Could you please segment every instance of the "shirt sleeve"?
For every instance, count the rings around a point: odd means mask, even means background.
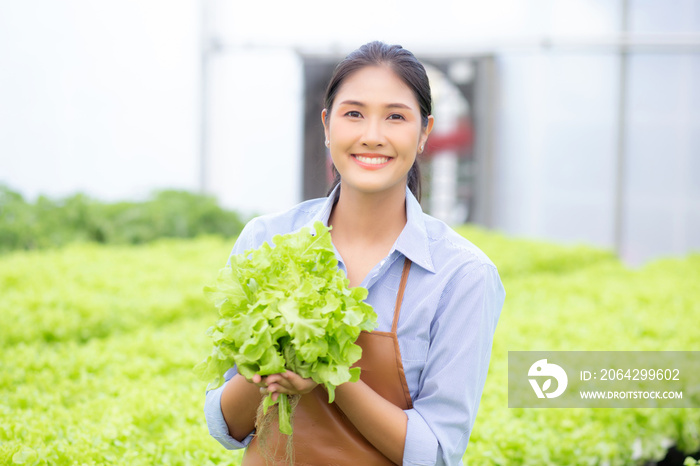
[[[206,420],[210,435],[226,448],[230,450],[245,448],[253,438],[254,431],[244,438],[242,442],[238,441],[231,436],[221,410],[221,406],[220,402],[222,393],[227,382],[237,373],[235,366],[228,371],[225,376],[226,382],[220,387],[216,389],[208,391],[206,395],[204,411]]]
[[[238,449],[246,447],[252,441],[254,430],[241,442],[231,437],[221,409],[221,396],[226,384],[237,372],[236,366],[228,370],[224,376],[225,382],[220,388],[207,391],[205,401],[204,412],[210,435],[223,445],[226,449]],[[244,228],[234,245],[231,255],[243,253],[246,250],[253,248],[255,227],[253,219]],[[230,260],[226,264],[230,264]]]
[[[419,382],[420,391],[413,403],[413,408],[406,411],[408,419],[404,453],[404,465],[456,465],[461,463],[473,427],[487,374],[494,334],[505,297],[505,292],[495,266],[491,264],[484,264],[458,275],[449,282],[442,293],[435,318],[431,325],[430,345],[425,366]]]
[[[239,235],[230,254],[226,265],[230,265],[230,256],[243,253],[247,250],[253,249],[256,240],[257,220],[254,218],[247,223]]]

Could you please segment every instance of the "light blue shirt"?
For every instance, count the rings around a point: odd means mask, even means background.
[[[421,206],[410,191],[406,188],[406,205],[407,223],[386,257],[368,273],[361,285],[370,291],[366,300],[378,314],[378,331],[391,331],[395,302],[405,256],[413,262],[406,287],[397,330],[402,362],[414,408],[405,411],[408,418],[403,465],[461,465],[476,416],[488,369],[493,338],[504,300],[505,292],[495,266],[483,252],[444,223],[422,212]],[[326,224],[340,187],[336,187],[329,197],[306,201],[283,213],[261,216],[248,222],[235,244],[232,254],[238,254],[271,241],[273,235],[294,232],[319,220]],[[228,449],[243,448],[251,441],[252,433],[240,443],[230,436],[219,405],[224,386],[206,393],[205,414],[211,435]],[[336,249],[339,267],[347,273],[345,264]],[[236,373],[232,368],[224,376],[227,381]]]

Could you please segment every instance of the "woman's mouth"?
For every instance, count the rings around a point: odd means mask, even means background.
[[[383,167],[389,164],[392,159],[389,157],[376,155],[358,154],[353,154],[353,157],[357,164],[364,168],[369,169],[378,169]]]

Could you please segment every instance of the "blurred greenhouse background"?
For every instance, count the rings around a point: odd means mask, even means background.
[[[488,2],[441,0],[432,2],[359,0],[350,6],[333,2],[242,2],[215,0],[86,1],[80,0],[14,2],[2,0],[0,10],[0,182],[30,198],[40,195],[65,196],[79,192],[105,200],[141,199],[154,189],[183,189],[214,194],[224,206],[249,214],[282,210],[306,198],[324,195],[327,175],[320,121],[320,96],[334,64],[348,52],[371,39],[403,44],[429,66],[435,94],[437,124],[423,165],[427,186],[424,209],[453,224],[469,221],[513,235],[615,249],[627,263],[635,266],[658,256],[681,255],[700,247],[700,3],[694,0],[501,0]]]
[[[242,452],[228,452],[208,435],[202,410],[206,382],[197,380],[191,368],[212,350],[206,330],[217,317],[201,288],[215,279],[245,221],[252,215],[283,210],[303,200],[324,195],[328,182],[328,160],[320,124],[321,96],[334,65],[350,51],[371,40],[400,43],[426,63],[434,93],[436,125],[421,161],[424,180],[423,209],[451,224],[495,261],[508,295],[496,331],[486,387],[464,460],[470,466],[519,465],[700,466],[700,409],[532,409],[508,408],[508,351],[698,351],[697,318],[700,313],[700,17],[700,0],[357,0],[351,4],[319,1],[151,0],[0,0],[0,464],[239,465]]]

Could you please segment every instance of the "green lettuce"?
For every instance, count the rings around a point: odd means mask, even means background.
[[[310,378],[327,389],[330,403],[334,400],[335,388],[340,384],[359,380],[360,368],[351,366],[361,358],[362,350],[355,342],[362,330],[372,331],[376,326],[376,314],[370,305],[363,301],[368,295],[367,289],[360,287],[349,288],[349,281],[338,266],[331,241],[330,228],[317,221],[314,225],[315,235],[306,227],[295,233],[273,236],[274,248],[265,242],[261,247],[230,258],[230,265],[222,269],[215,284],[205,287],[205,292],[213,301],[219,312],[220,320],[206,332],[214,342],[212,354],[194,368],[201,377],[210,382],[207,389],[213,389],[223,385],[223,374],[235,364],[239,373],[249,379],[257,373],[263,376],[290,370],[305,378]],[[270,393],[263,401],[264,410],[279,402],[279,430],[287,435],[292,434],[290,405],[286,395],[282,394],[273,403]]]

